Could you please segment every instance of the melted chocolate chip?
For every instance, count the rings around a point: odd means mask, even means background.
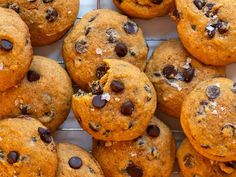
[[[206,95],[207,95],[209,99],[216,99],[220,94],[220,88],[218,86],[212,85],[213,86],[208,86],[206,89]]]
[[[20,108],[21,114],[23,115],[27,115],[28,113],[28,109],[29,109],[27,105],[22,105]]]
[[[87,50],[87,41],[85,40],[79,40],[81,41],[77,41],[75,44],[75,48],[77,53],[81,54],[86,52]]]
[[[122,81],[118,80],[113,80],[110,85],[110,86],[112,90],[113,91],[119,93],[117,92],[122,92],[124,89],[124,83]]]
[[[171,79],[175,77],[177,73],[177,71],[173,65],[166,65],[163,69],[162,73],[167,79]]]
[[[52,139],[51,134],[49,129],[44,129],[46,128],[39,127],[38,130],[38,132],[42,141],[46,143],[51,143]]]
[[[205,0],[194,0],[193,2],[198,9],[200,10],[204,7],[206,3]]]
[[[206,30],[208,37],[211,39],[215,36],[217,28],[213,25],[208,25],[205,30]]]
[[[152,3],[159,5],[164,1],[162,0],[152,0]]]
[[[184,165],[188,168],[193,168],[194,166],[194,161],[193,163],[194,156],[191,154],[186,154],[183,159],[184,163]]]
[[[229,29],[229,25],[228,22],[222,21],[223,20],[219,20],[217,25],[219,33],[222,34],[226,33]]]
[[[47,22],[52,22],[56,20],[58,16],[58,13],[56,9],[52,8],[48,8],[46,12],[46,16],[44,17],[49,21]]]
[[[92,103],[94,107],[98,108],[102,108],[106,105],[107,101],[102,99],[102,95],[97,95],[93,97]]]
[[[11,3],[13,4],[9,4],[8,7],[8,8],[13,10],[17,13],[20,13],[20,9],[18,5],[15,3]]]
[[[143,172],[142,168],[133,164],[129,165],[126,169],[126,171],[130,177],[142,177],[143,176]]]
[[[103,77],[106,73],[109,68],[105,65],[99,65],[97,69],[96,70],[96,77],[99,79]]]
[[[73,157],[71,157],[68,162],[69,166],[74,169],[79,169],[82,165],[83,164],[81,159],[79,157],[75,156]]]
[[[115,51],[117,55],[117,56],[122,57],[126,56],[126,55],[128,51],[126,44],[122,43],[124,42],[120,42],[118,43],[117,43],[115,47]]]
[[[160,134],[160,130],[158,126],[154,125],[149,125],[146,130],[146,132],[149,136],[154,137],[158,137]]]
[[[101,95],[103,92],[102,86],[101,86],[99,81],[95,81],[93,82],[89,85],[91,90],[92,94],[97,95]]]
[[[48,3],[53,2],[53,0],[43,0],[43,3]]]
[[[132,115],[132,114],[134,111],[134,105],[131,101],[127,101],[123,103],[121,107],[121,112],[123,115],[127,115],[128,116]]]
[[[9,164],[13,164],[17,162],[19,158],[19,156],[20,156],[18,152],[14,151],[12,151],[8,153],[7,156],[7,161]]]
[[[118,32],[113,28],[109,28],[106,32],[107,39],[110,43],[114,43],[118,41]]]
[[[126,33],[130,34],[134,34],[138,32],[139,28],[136,23],[132,21],[129,21],[125,23],[123,27],[126,32]]]
[[[188,83],[192,81],[193,78],[195,73],[195,69],[191,67],[192,68],[189,68],[185,70],[184,71],[183,73],[184,81]]]
[[[0,50],[8,51],[12,50],[13,46],[12,42],[6,39],[1,39],[0,42]]]
[[[27,72],[27,79],[29,82],[33,82],[39,80],[40,78],[40,76],[36,71],[30,70]]]

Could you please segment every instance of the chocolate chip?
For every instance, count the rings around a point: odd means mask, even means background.
[[[89,86],[91,90],[92,94],[97,95],[101,95],[103,92],[102,86],[101,86],[99,81],[94,81],[90,84],[89,85]]]
[[[164,0],[152,0],[152,3],[160,5],[163,1]]]
[[[235,136],[236,131],[236,127],[232,124],[227,124],[225,125],[224,125],[222,129],[221,130],[221,131],[223,135],[223,136],[227,137],[231,137]]]
[[[181,16],[178,10],[176,8],[172,11],[172,15],[174,19],[175,20],[180,20]]]
[[[92,28],[90,27],[86,27],[85,30],[85,36],[87,36],[90,32]]]
[[[75,48],[77,53],[81,54],[86,52],[87,50],[87,41],[85,40],[79,40],[81,41],[77,41],[75,44]]]
[[[200,10],[204,7],[206,3],[205,0],[194,0],[193,2],[198,9]]]
[[[234,83],[231,89],[232,92],[235,93],[236,93],[236,83]]]
[[[224,20],[219,20],[217,25],[219,33],[222,34],[226,33],[229,29],[229,25],[228,22],[222,21]]]
[[[207,25],[205,29],[209,38],[211,39],[215,36],[216,32],[216,27],[212,25]]]
[[[196,28],[196,25],[191,25],[191,27],[195,32]]]
[[[33,3],[31,2],[36,2],[36,0],[28,0],[28,2]]]
[[[99,79],[103,77],[105,75],[109,68],[105,65],[101,65],[103,64],[99,65],[97,69],[96,70],[96,77]]]
[[[113,28],[109,28],[106,32],[107,39],[110,43],[114,43],[118,41],[118,32]]]
[[[20,9],[18,5],[15,3],[11,3],[13,4],[9,4],[8,7],[8,8],[13,10],[17,13],[20,13]]]
[[[32,142],[37,142],[37,141],[36,137],[33,137],[31,138]]]
[[[91,18],[88,22],[91,22],[95,20],[97,16],[96,14],[95,16]]]
[[[71,157],[68,162],[69,166],[74,169],[79,169],[82,165],[83,164],[81,159],[79,157],[75,156],[73,157]]]
[[[12,50],[13,46],[12,42],[6,39],[1,39],[0,42],[0,50],[8,51]]]
[[[53,0],[43,0],[43,3],[48,3],[53,2]]]
[[[9,164],[13,164],[17,162],[19,158],[19,156],[20,156],[18,152],[14,151],[10,151],[7,155],[7,161]]]
[[[143,171],[141,167],[140,169],[140,167],[133,164],[129,165],[126,169],[126,171],[130,177],[142,177],[143,175]]]
[[[154,137],[158,137],[160,134],[160,130],[158,126],[154,125],[149,125],[146,130],[146,132],[149,136]]]
[[[58,16],[58,13],[56,9],[52,8],[48,8],[46,12],[46,16],[44,17],[49,21],[47,22],[52,22],[56,20]]]
[[[127,101],[123,103],[121,107],[121,112],[123,115],[127,115],[128,116],[132,115],[132,114],[134,111],[134,105],[131,101]]]
[[[21,114],[23,115],[27,115],[28,113],[28,109],[29,109],[27,105],[22,105],[20,108]]]
[[[89,128],[93,130],[94,132],[98,132],[101,128],[101,125],[93,122],[89,122]]]
[[[171,79],[175,77],[177,73],[177,71],[173,65],[166,65],[163,69],[162,73],[167,79]]]
[[[192,68],[185,69],[183,73],[184,79],[184,81],[188,83],[192,81],[193,78],[195,73],[195,69],[191,67]]]
[[[118,80],[113,80],[110,85],[110,86],[112,90],[113,91],[119,93],[117,92],[122,92],[124,89],[124,83],[122,81]]]
[[[36,71],[30,70],[27,72],[27,79],[29,82],[33,82],[39,80],[40,78],[40,76]]]
[[[162,74],[158,71],[155,71],[153,74],[155,75],[153,76],[160,77],[161,75]]]
[[[194,157],[192,154],[186,154],[183,159],[184,163],[184,165],[188,168],[193,168],[195,165],[193,161]]]
[[[220,94],[220,88],[218,86],[212,85],[210,87],[209,85],[206,89],[206,95],[207,95],[209,99],[216,99]]]
[[[217,14],[218,11],[217,10],[213,11],[212,10],[212,9],[215,4],[213,3],[207,3],[203,10],[205,12],[205,16],[208,17],[212,17]]]
[[[126,33],[131,34],[137,33],[139,29],[138,25],[134,22],[133,21],[129,21],[125,23],[123,27],[126,32]]]
[[[38,130],[38,132],[42,141],[44,141],[46,143],[51,143],[52,140],[50,130],[48,129],[44,129],[46,128],[39,127]]]
[[[126,56],[126,55],[128,51],[126,44],[122,43],[124,42],[120,42],[118,43],[117,43],[115,47],[115,51],[117,55],[117,56],[122,57]]]
[[[94,107],[98,108],[102,108],[106,105],[107,101],[102,99],[102,95],[97,95],[93,97],[92,103]]]

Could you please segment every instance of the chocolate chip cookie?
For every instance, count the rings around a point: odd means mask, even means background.
[[[178,147],[177,156],[178,162],[182,176],[185,177],[235,177],[236,175],[236,164],[233,160],[233,162],[224,162],[226,163],[209,160],[198,153],[197,153],[187,139],[185,139],[181,144],[179,148]]]
[[[43,126],[40,122],[32,118],[28,117],[21,117],[23,118],[5,119],[0,121],[0,162],[0,177],[34,177],[38,176],[49,177],[55,177],[57,169],[57,161],[56,147],[48,129]]]
[[[148,79],[147,76],[136,67],[129,63],[120,60],[112,59],[105,59],[97,68],[96,74],[100,79],[91,84],[91,93],[86,93],[80,90],[72,97],[72,108],[74,113],[80,124],[84,129],[86,131],[95,138],[101,140],[118,141],[131,140],[141,135],[145,130],[156,108],[156,94],[154,88]]]
[[[195,57],[202,62],[206,64],[215,65],[225,65],[236,61],[236,34],[235,36],[236,25],[235,21],[236,15],[235,11],[236,7],[236,1],[230,0],[224,1],[226,0],[176,0],[177,13],[177,28],[179,36],[183,43],[186,49]]]
[[[104,177],[104,175],[102,171],[100,166],[94,157],[89,153],[83,149],[77,146],[72,144],[61,143],[57,145],[58,157],[59,162],[58,165],[57,177],[78,177],[82,176],[91,177]]]
[[[32,60],[32,50],[29,31],[27,25],[21,20],[20,16],[15,13],[14,11],[2,8],[0,8],[0,15],[1,13],[0,24],[1,28],[0,29],[0,91],[3,91],[18,84],[23,78],[27,71],[29,67]]]
[[[39,120],[53,132],[54,132],[59,125],[66,119],[70,109],[71,101],[72,94],[73,94],[71,81],[65,70],[58,64],[53,60],[39,56],[35,56],[31,66],[24,79],[20,85],[16,87],[11,88],[4,92],[0,92],[0,119],[11,117],[16,117],[20,115],[28,115],[35,118]]]
[[[178,40],[168,40],[170,41],[163,42],[155,49],[145,71],[151,82],[153,83],[156,90],[157,91],[158,107],[161,111],[169,115],[174,117],[179,118],[181,109],[181,105],[183,101],[185,96],[200,82],[207,78],[211,78],[221,76],[225,76],[225,68],[221,67],[213,67],[204,65],[199,62],[186,51],[182,45]]]
[[[89,84],[93,81],[97,79],[96,73],[96,69],[98,65],[102,63],[102,59],[119,59],[130,62],[138,67],[142,70],[144,70],[146,63],[146,59],[148,52],[148,48],[146,45],[142,31],[137,24],[129,19],[125,16],[111,10],[101,9],[99,10],[95,10],[88,13],[78,22],[69,34],[64,41],[63,50],[63,56],[68,70],[73,80],[83,89],[87,89]]]
[[[52,43],[56,41],[62,37],[72,25],[76,19],[78,12],[79,4],[79,0],[69,0],[71,1],[65,0],[0,0],[0,6],[3,7],[15,10],[27,24],[29,28],[31,36],[32,43],[34,46],[38,46],[47,45]]]
[[[235,120],[236,112],[235,108],[236,96],[236,84],[232,80],[225,78],[215,78],[202,82],[196,86],[192,92],[186,97],[182,105],[181,116],[181,124],[184,131],[186,135],[197,152],[210,159],[218,161],[232,161],[236,160],[236,118]]]
[[[100,164],[106,176],[113,177],[124,177],[128,176],[133,177],[168,177],[171,175],[174,164],[175,158],[175,141],[169,128],[157,118],[153,117],[150,122],[143,135],[136,139],[131,141],[121,142],[113,142],[93,141],[93,153],[96,158]]]
[[[117,8],[118,8],[131,17],[135,17],[145,19],[150,19],[159,16],[167,15],[174,6],[174,0],[113,0],[113,1]]]

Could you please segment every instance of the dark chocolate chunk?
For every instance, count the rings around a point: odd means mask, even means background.
[[[158,137],[160,134],[160,130],[158,126],[154,125],[149,125],[146,130],[146,132],[149,136],[154,137]]]
[[[216,34],[216,30],[217,28],[213,25],[208,25],[205,29],[209,38],[212,39],[215,35]]]
[[[116,92],[119,93],[117,92],[122,92],[123,91],[125,87],[124,88],[124,83],[122,81],[118,80],[113,80],[110,85],[112,91]]]
[[[13,43],[10,41],[6,39],[1,39],[0,42],[0,50],[9,51],[13,49]]]
[[[126,56],[126,55],[128,51],[126,44],[122,42],[118,42],[120,43],[117,43],[115,47],[115,51],[117,55],[117,56],[122,57]]]
[[[20,156],[18,152],[14,151],[10,151],[7,155],[7,161],[9,164],[13,164],[17,162],[19,158],[19,156]]]
[[[172,79],[176,76],[177,72],[177,71],[173,65],[166,65],[163,69],[162,74],[168,79]]]
[[[109,68],[105,65],[101,64],[101,66],[100,64],[96,70],[96,77],[99,79],[103,77],[106,73]]]
[[[99,108],[103,108],[106,104],[108,102],[104,99],[105,100],[102,99],[102,95],[97,95],[93,97],[92,103],[94,107]]]
[[[82,165],[83,164],[81,158],[80,158],[76,156],[72,157],[71,157],[68,162],[69,166],[74,169],[79,169]]]
[[[188,83],[192,81],[193,78],[195,73],[195,69],[191,67],[189,68],[184,70],[183,74],[184,80],[184,81]]]
[[[137,24],[136,23],[132,21],[129,21],[125,23],[123,27],[126,32],[126,33],[130,34],[134,34],[138,32],[139,28]]]
[[[222,34],[226,33],[229,29],[229,25],[228,22],[222,21],[224,20],[219,20],[217,25],[219,33]]]
[[[46,143],[51,143],[52,139],[51,134],[49,129],[44,129],[46,128],[39,127],[38,130],[38,132],[42,141]]]
[[[126,174],[127,172],[129,176],[132,177],[142,177],[143,176],[143,172],[142,168],[133,164],[130,164],[126,169]]]
[[[97,95],[101,95],[103,92],[102,86],[101,86],[99,81],[95,81],[93,82],[89,85],[91,90],[92,94]]]
[[[205,0],[194,0],[193,2],[198,9],[200,10],[204,7],[206,3]]]
[[[36,71],[30,70],[27,72],[27,79],[29,82],[33,82],[39,80],[40,78],[39,72],[38,74]]]
[[[121,112],[123,115],[127,115],[128,116],[132,115],[132,114],[134,111],[134,105],[130,100],[125,102],[124,102],[121,107]]]

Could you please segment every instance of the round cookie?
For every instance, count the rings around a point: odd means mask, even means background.
[[[236,1],[232,0],[175,0],[177,9],[176,13],[177,19],[177,29],[179,36],[185,47],[191,54],[202,62],[211,65],[220,66],[235,62],[236,60],[236,34],[235,36],[236,25],[235,21],[236,15],[235,11],[236,7]]]
[[[171,175],[173,169],[175,158],[175,141],[169,128],[157,118],[153,117],[147,128],[145,133],[137,139],[131,141],[121,142],[111,142],[93,141],[93,154],[100,164],[106,176],[113,177],[168,177]]]
[[[183,177],[235,177],[236,175],[236,163],[234,162],[224,162],[226,163],[220,162],[212,161],[202,156],[196,152],[187,139],[185,139],[181,144],[178,149],[177,154],[178,163],[180,168],[181,173]]]
[[[102,59],[119,59],[130,62],[138,67],[142,70],[144,70],[146,64],[146,60],[148,52],[148,48],[145,41],[142,31],[135,22],[132,21],[125,16],[118,13],[114,11],[105,9],[98,9],[100,10],[95,10],[88,13],[77,23],[67,37],[65,38],[63,48],[63,56],[68,71],[73,80],[84,90],[88,89],[88,85],[94,80],[96,80],[96,67],[102,63]]]
[[[0,8],[0,15],[1,13],[0,24],[1,28],[0,29],[0,91],[3,91],[18,84],[23,78],[27,71],[29,67],[32,60],[32,50],[29,31],[27,25],[21,20],[20,16],[15,13],[14,11],[2,8]]]
[[[72,94],[73,94],[72,84],[70,79],[65,70],[54,60],[38,56],[35,56],[32,62],[32,64],[27,74],[24,79],[20,85],[12,88],[4,92],[0,92],[0,119],[11,117],[16,117],[22,115],[28,115],[35,118],[39,120],[53,132],[54,132],[59,125],[66,119],[68,114],[70,110]]]
[[[180,118],[181,106],[185,96],[200,82],[208,78],[211,78],[219,76],[225,76],[225,68],[221,67],[213,67],[204,65],[200,63],[185,50],[181,43],[177,40],[168,40],[170,41],[163,42],[155,49],[151,58],[148,63],[145,71],[150,80],[153,84],[157,92],[158,108],[163,112],[173,117]]]
[[[47,129],[38,121],[29,117],[21,117],[23,118],[5,119],[0,121],[0,162],[0,177],[34,177],[38,176],[49,177],[55,177],[57,169],[57,163],[58,163],[56,151],[56,146],[50,134],[50,131]]]
[[[105,59],[103,64],[97,68],[97,75],[99,75],[101,79],[92,83],[91,93],[87,93],[80,91],[72,97],[72,108],[75,115],[80,124],[83,128],[86,131],[96,139],[108,141],[120,141],[131,140],[141,135],[145,130],[156,108],[156,94],[154,88],[148,79],[147,76],[136,67],[127,62],[114,59]]]
[[[104,177],[104,175],[102,171],[100,166],[94,157],[89,153],[83,149],[73,144],[60,143],[57,145],[58,159],[58,166],[57,177],[78,177],[82,176],[91,177]]]
[[[0,6],[3,7],[12,9],[16,11],[26,23],[28,26],[30,31],[32,43],[35,46],[41,46],[50,44],[56,41],[62,37],[73,24],[77,17],[79,5],[79,0],[69,0],[71,1],[65,0],[0,0]]]
[[[232,81],[226,78],[215,78],[199,83],[194,89],[185,99],[182,105],[181,114],[181,124],[184,131],[186,135],[197,152],[210,159],[218,161],[232,161],[236,160],[236,118],[235,120],[236,112],[235,108],[236,96],[236,84]]]
[[[128,16],[133,17],[144,19],[150,19],[159,16],[163,16],[169,13],[174,7],[174,0],[113,0],[113,1],[117,8],[118,8],[128,15]]]

